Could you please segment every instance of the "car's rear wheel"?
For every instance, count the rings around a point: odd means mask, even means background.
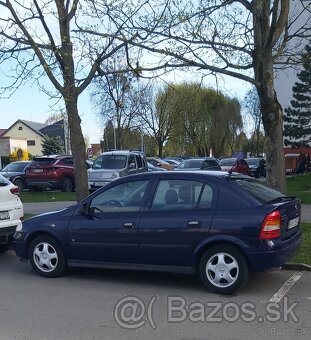
[[[20,192],[22,192],[24,189],[24,184],[22,180],[18,179],[14,181],[14,185],[18,187]]]
[[[220,244],[212,247],[205,252],[200,260],[199,269],[199,273],[201,280],[206,287],[211,291],[223,294],[231,294],[233,293],[247,282],[248,278],[248,267],[244,257],[238,249],[232,246],[224,244]]]
[[[65,192],[70,192],[74,191],[74,184],[71,178],[67,177],[66,176],[63,180],[62,185],[62,191]]]
[[[43,235],[34,239],[31,243],[29,249],[29,259],[32,266],[35,271],[42,276],[47,277],[55,277],[59,276],[65,272],[66,268],[66,260],[62,250],[60,246],[57,241],[53,238],[47,235]]]

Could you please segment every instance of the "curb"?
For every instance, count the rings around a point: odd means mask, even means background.
[[[300,263],[285,263],[282,267],[282,269],[289,270],[295,270],[306,271],[310,271],[311,273],[311,266],[306,264]]]

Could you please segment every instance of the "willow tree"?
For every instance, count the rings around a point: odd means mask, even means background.
[[[0,66],[10,78],[11,82],[8,86],[2,88],[2,92],[7,96],[14,91],[23,83],[28,81],[40,83],[42,77],[48,78],[55,91],[49,92],[48,94],[62,100],[67,114],[70,133],[70,142],[74,160],[76,183],[77,199],[80,200],[88,194],[87,175],[85,165],[86,153],[84,140],[81,127],[81,120],[78,110],[78,98],[98,73],[102,74],[105,70],[100,69],[101,64],[112,56],[127,44],[119,40],[114,40],[113,36],[119,34],[118,29],[107,18],[103,12],[100,18],[96,15],[96,1],[62,0],[31,0],[27,1],[3,0],[0,4]],[[95,29],[99,27],[111,36],[106,39],[99,39],[94,36],[88,36],[79,31],[79,27]],[[110,9],[106,7],[106,14]],[[41,82],[41,89],[44,89]]]

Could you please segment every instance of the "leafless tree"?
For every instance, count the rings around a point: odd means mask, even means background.
[[[178,0],[163,0],[142,2],[140,21],[135,21],[125,12],[120,15],[118,25],[122,26],[122,35],[118,36],[121,41],[127,40],[132,46],[144,48],[146,57],[140,59],[140,67],[144,70],[154,71],[158,69],[194,67],[197,71],[206,74],[220,74],[233,77],[251,83],[256,87],[260,101],[263,124],[266,136],[267,180],[270,185],[284,192],[285,188],[285,177],[283,143],[283,123],[282,110],[274,86],[275,67],[285,67],[298,61],[303,39],[310,39],[311,34],[310,23],[310,15],[311,5],[310,1],[272,0]],[[96,36],[101,36],[101,31],[93,32]],[[306,19],[301,23],[297,24],[302,17]]]
[[[100,65],[125,46],[126,42],[112,38],[120,34],[119,28],[115,26],[111,20],[106,20],[110,9],[106,2],[97,1],[102,5],[101,16],[97,16],[96,1],[68,0],[31,0],[27,1],[3,0],[0,4],[0,66],[5,68],[12,81],[10,85],[2,89],[2,93],[8,95],[18,88],[22,83],[27,81],[40,82],[42,75],[47,76],[55,90],[52,95],[62,99],[67,113],[70,132],[70,140],[75,166],[77,199],[80,200],[88,194],[87,176],[85,165],[86,153],[84,140],[81,128],[81,121],[78,110],[78,99],[80,95],[88,86],[100,70]],[[87,35],[78,30],[78,27],[91,28],[95,30],[99,27],[110,35],[105,39]],[[11,72],[7,71],[10,66]]]

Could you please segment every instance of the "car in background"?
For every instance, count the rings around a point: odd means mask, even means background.
[[[166,169],[156,166],[152,165],[151,163],[147,162],[148,170],[149,172],[158,171],[167,171]]]
[[[250,169],[245,159],[231,158],[223,158],[225,159],[221,159],[219,163],[222,171],[233,172],[241,173],[246,175],[250,175]]]
[[[222,170],[218,162],[215,158],[211,157],[206,157],[202,158],[193,158],[184,160],[174,169],[178,171],[183,170],[195,171],[196,170],[207,170],[218,171]]]
[[[21,228],[21,218],[24,216],[23,205],[19,197],[19,191],[18,187],[13,184],[6,178],[0,174],[0,252],[3,252],[8,249],[11,245],[12,241],[16,228]]]
[[[250,175],[256,177],[254,178],[258,178],[261,176],[265,177],[266,175],[266,160],[263,158],[257,158],[253,157],[251,158],[246,158],[245,160],[247,163],[250,169]]]
[[[89,190],[92,191],[96,190],[101,187],[106,185],[118,178],[126,176],[132,174],[143,172],[147,172],[148,168],[147,161],[144,153],[139,151],[133,150],[115,150],[109,151],[103,153],[96,158],[92,166],[88,171],[88,182]]]
[[[5,168],[1,169],[0,174],[6,178],[12,183],[19,188],[19,191],[22,192],[26,187],[26,168],[30,163],[30,161],[14,161],[16,162],[12,162],[4,167]]]
[[[145,269],[149,270],[188,273],[198,273],[203,284],[211,291],[223,294],[232,294],[247,281],[249,273],[262,271],[281,266],[293,257],[300,245],[302,239],[300,227],[301,209],[300,201],[294,197],[285,196],[281,193],[248,176],[236,173],[230,174],[219,171],[158,171],[126,176],[110,183],[93,193],[77,204],[62,210],[33,217],[25,221],[18,227],[14,236],[14,245],[17,256],[24,262],[29,260],[35,272],[44,277],[55,277],[64,273],[67,267],[96,267],[124,269]]]
[[[163,168],[170,171],[174,170],[175,166],[165,161],[160,158],[156,157],[147,157],[147,162],[151,163],[153,166]]]
[[[51,189],[59,189],[65,192],[70,192],[74,191],[75,187],[75,176],[74,171],[73,156],[55,155],[46,156],[34,157],[31,163],[27,166],[26,171],[26,183],[27,187],[31,190],[43,190],[48,188]]]
[[[180,164],[182,160],[175,159],[173,158],[163,158],[162,160],[170,164],[175,168],[176,167]]]

